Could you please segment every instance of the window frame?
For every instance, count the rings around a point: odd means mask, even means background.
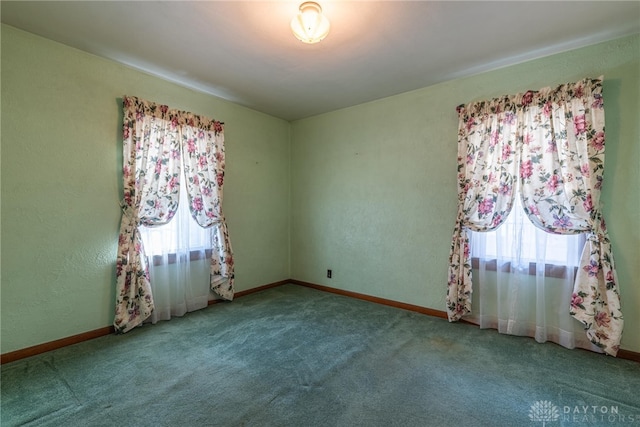
[[[545,263],[544,268],[544,277],[555,278],[564,278],[568,276],[571,269],[574,277],[577,275],[581,253],[586,243],[586,233],[580,233],[581,240],[578,246],[579,253],[577,255],[578,264],[574,266],[549,263]],[[477,256],[471,256],[471,263],[472,269],[480,270],[481,261],[485,263],[484,268],[488,271],[497,271],[507,273],[511,272],[515,270],[512,265],[512,261],[508,261],[502,264],[498,267],[498,258],[491,256],[484,258]],[[521,210],[520,214],[525,215],[523,219],[528,227],[536,228],[526,217],[520,199],[521,195],[518,188],[514,197],[515,202],[511,210],[504,223],[498,227],[501,227],[513,224],[512,219],[516,214],[516,210]],[[531,260],[526,267],[517,269],[521,272],[526,271],[526,275],[537,276],[537,262]],[[563,237],[575,236],[575,234],[570,234],[564,235],[552,234],[555,236],[565,236]],[[483,233],[471,231],[473,233]]]

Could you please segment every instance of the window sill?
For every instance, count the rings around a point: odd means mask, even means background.
[[[154,255],[147,257],[150,265],[156,266],[168,264],[173,264],[177,263],[178,258],[178,254],[174,253],[168,253],[170,254],[162,255]],[[205,250],[195,250],[189,252],[189,261],[194,261],[211,258],[212,251],[210,248]],[[165,263],[164,258],[166,256],[167,260]]]
[[[573,267],[550,264],[545,264],[544,269],[544,276],[552,278],[567,278],[571,273],[574,278],[577,274],[578,267]],[[482,259],[486,262],[485,266],[487,271],[498,271],[497,263],[497,259]],[[532,261],[523,273],[528,275],[535,276],[537,271],[536,264]],[[499,271],[508,273],[514,271],[511,262],[506,262],[500,266]],[[471,264],[473,269],[479,269],[481,259],[473,256]]]

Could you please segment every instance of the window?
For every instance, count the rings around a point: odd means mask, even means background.
[[[599,202],[601,190],[605,141],[602,77],[583,79],[577,82],[474,102],[458,106],[458,187],[459,207],[453,235],[447,281],[447,313],[450,321],[456,321],[467,315],[479,316],[481,327],[495,327],[503,333],[534,336],[541,342],[549,339],[571,348],[582,338],[588,345],[615,356],[618,349],[623,324],[612,253]],[[515,206],[516,222],[501,226],[488,241],[485,233],[468,233],[466,229],[488,229],[507,211],[516,179],[521,183],[537,219],[555,232],[569,237],[550,236],[544,231],[527,231],[527,221],[517,219],[523,208]],[[572,234],[590,232],[600,244],[579,245],[580,238]],[[470,270],[473,260],[477,256],[477,277]],[[472,314],[472,297],[480,309]],[[584,255],[577,264],[578,254]]]
[[[503,224],[495,230],[488,232],[471,232],[471,245],[472,266],[477,269],[480,259],[491,262],[486,268],[496,270],[499,259],[502,271],[512,268],[529,269],[531,274],[535,275],[536,263],[543,263],[548,275],[565,274],[561,270],[578,267],[582,250],[586,239],[585,234],[571,235],[559,235],[548,233],[535,227],[525,214],[521,203],[520,194],[516,192],[514,205],[509,215]]]
[[[123,212],[118,243],[118,258],[116,264],[116,303],[114,326],[118,332],[125,333],[148,319],[153,322],[205,307],[210,289],[226,300],[233,299],[234,264],[231,246],[222,210],[222,192],[225,164],[223,123],[209,118],[131,96],[123,96]],[[139,240],[134,238],[137,231],[146,247],[145,254],[152,262],[143,262]],[[182,172],[189,180],[180,179],[184,185],[176,189],[176,178]],[[173,212],[174,216],[167,226],[160,226],[169,216]],[[188,199],[194,199],[193,209],[189,209]],[[138,227],[139,223],[150,224],[152,228]]]
[[[185,252],[190,254],[190,260],[200,259],[205,256],[209,257],[212,245],[211,240],[211,230],[200,227],[192,217],[190,211],[185,179],[183,173],[180,183],[180,199],[177,211],[172,219],[166,224],[155,227],[140,227],[141,233],[146,255],[149,259],[153,259],[153,265],[159,265],[161,256],[168,255],[168,263],[175,263],[176,254]]]
[[[173,218],[166,224],[154,227],[139,227],[146,255],[155,307],[147,321],[153,323],[162,320],[167,320],[174,316],[181,316],[188,312],[206,307],[209,299],[211,244],[211,235],[213,228],[201,228],[193,218],[190,211],[184,174],[180,182],[180,191],[178,208]]]

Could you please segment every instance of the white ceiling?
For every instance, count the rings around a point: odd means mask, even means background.
[[[640,32],[640,1],[587,1],[521,2],[449,1],[345,1],[319,0],[325,14],[331,22],[331,32],[320,44],[307,45],[294,38],[288,24],[302,1],[70,1],[4,1],[0,2],[2,22],[97,55],[102,56],[286,120],[294,120],[428,86],[443,81],[473,74],[610,39]]]

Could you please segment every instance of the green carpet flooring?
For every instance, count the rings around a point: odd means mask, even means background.
[[[508,336],[471,326],[294,285],[284,285],[210,307],[167,322],[143,326],[123,335],[106,336],[1,366],[1,426],[7,426],[480,426],[640,426],[640,364],[580,350],[568,350],[554,344],[537,344],[533,339]]]

